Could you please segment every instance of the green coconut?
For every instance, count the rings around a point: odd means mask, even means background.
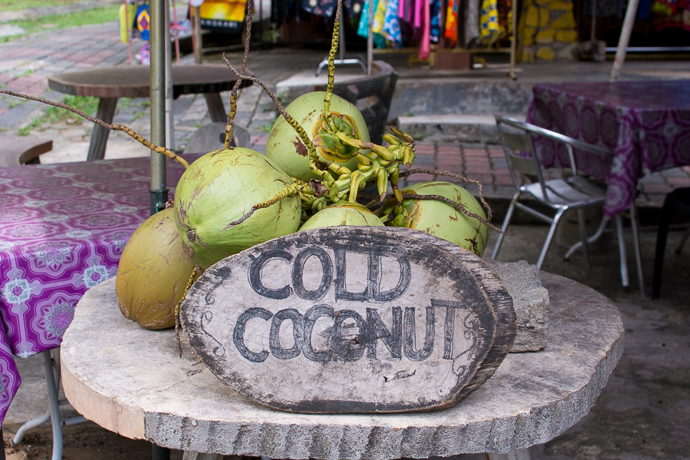
[[[438,200],[426,200],[404,199],[403,205],[408,214],[400,226],[419,230],[446,240],[456,245],[469,250],[481,257],[487,244],[488,232],[488,227],[477,219],[458,211],[449,204]],[[486,215],[480,204],[467,190],[454,184],[446,182],[423,182],[402,189],[403,195],[413,193],[420,195],[438,195],[457,202],[473,213],[485,219]],[[386,204],[383,211],[384,215],[393,211],[393,202],[391,201]]]
[[[125,247],[119,263],[116,282],[116,301],[123,315],[148,329],[163,329],[173,327],[175,323],[174,314],[175,305],[180,301],[195,267],[194,262],[185,255],[180,237],[175,225],[173,209],[166,209],[148,218],[134,233]]]
[[[292,179],[267,157],[248,148],[235,148],[208,153],[192,163],[182,176],[176,189],[174,203],[175,221],[188,255],[204,269],[224,258],[260,243],[295,232],[299,226],[301,214],[301,201],[299,196],[286,197],[272,205],[256,211],[241,224],[229,225],[249,212],[252,207],[268,201],[293,183]]]
[[[287,123],[283,117],[279,117],[275,123],[269,135],[266,146],[266,155],[291,176],[304,181],[320,178],[309,167],[308,150],[295,130]],[[326,126],[323,117],[325,92],[311,92],[299,97],[289,104],[286,110],[299,124],[305,130],[312,142],[319,133],[324,134]],[[338,129],[344,132],[349,136],[366,142],[370,140],[369,133],[362,115],[355,105],[336,95],[332,95],[330,107],[331,118]],[[319,156],[320,161],[329,160],[343,165],[351,170],[357,169],[357,160],[351,156],[357,151],[354,147],[341,145],[336,146],[338,151],[334,151],[333,139],[327,135],[318,136],[315,142]]]
[[[384,226],[383,222],[367,208],[361,204],[341,201],[318,212],[303,224],[300,230],[305,230],[317,228],[340,226]]]

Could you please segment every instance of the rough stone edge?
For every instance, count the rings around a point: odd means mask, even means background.
[[[80,401],[79,408],[79,413],[90,420],[111,420],[112,424],[95,422],[104,428],[132,439],[145,439],[145,415],[142,409],[132,406],[121,400],[109,398],[90,388],[84,383],[85,377],[76,375],[69,365],[70,343],[73,339],[69,327],[63,336],[63,347],[60,351],[61,355],[61,376],[62,384],[66,398],[70,401]],[[101,292],[106,288],[115,289],[115,277],[100,284],[103,286],[97,290],[88,290],[82,299],[90,300],[101,296]],[[79,314],[78,307],[75,311],[75,315]],[[105,417],[101,414],[110,414]]]
[[[411,458],[485,452],[501,453],[549,441],[572,426],[591,409],[622,353],[623,343],[622,324],[613,325],[621,331],[603,352],[608,355],[595,365],[589,382],[574,391],[564,400],[533,407],[532,411],[479,424],[441,427],[418,426],[399,428],[393,426],[377,427],[354,425],[333,425],[310,432],[309,426],[298,424],[263,423],[259,424],[227,423],[221,424],[199,421],[200,428],[207,423],[213,439],[218,452],[229,454],[267,455],[277,458],[303,459],[308,457],[329,459],[365,459],[380,460],[406,457]],[[145,439],[170,448],[191,448],[203,452],[203,447],[187,437],[185,445],[165,439],[164,426],[170,427],[174,419],[178,426],[194,420],[183,420],[178,416],[162,413],[144,412]],[[556,275],[542,273],[545,287],[556,282],[571,284],[575,282]],[[325,435],[338,438],[337,448],[318,441]],[[587,288],[595,296],[611,304],[609,300],[597,292]],[[554,412],[563,413],[567,408],[569,413],[567,417],[553,417]],[[122,425],[111,429],[127,436]],[[388,439],[392,441],[373,449],[382,439]],[[78,396],[70,384],[69,398]],[[526,432],[517,439],[514,432],[518,430]],[[220,442],[223,434],[231,435],[230,439]],[[109,285],[105,283],[96,290],[106,289]],[[70,373],[68,368],[63,367],[66,375]],[[94,391],[83,396],[95,395]],[[136,417],[142,421],[141,413]]]
[[[208,428],[208,435],[198,437],[213,440],[213,450],[225,455],[267,456],[271,457],[298,460],[308,458],[330,460],[384,460],[404,458],[426,458],[434,456],[448,456],[466,453],[503,453],[547,442],[561,434],[585,416],[593,406],[622,354],[623,346],[622,322],[619,326],[621,333],[604,352],[607,356],[596,364],[588,382],[571,393],[568,398],[533,407],[532,412],[494,419],[490,422],[440,427],[418,426],[404,428],[392,426],[333,425],[314,429],[305,425],[273,423],[261,424],[198,422],[200,428]],[[178,417],[160,413],[145,413],[146,438],[159,445],[180,449],[193,449],[202,453],[209,447],[205,444],[196,444],[188,437],[186,446],[165,437],[165,427],[171,428],[170,420]],[[563,277],[542,272],[545,286],[557,282],[578,283]],[[329,443],[321,442],[325,432],[338,439]],[[609,299],[587,287],[604,302],[612,303]],[[520,438],[514,435],[518,429],[526,431]]]

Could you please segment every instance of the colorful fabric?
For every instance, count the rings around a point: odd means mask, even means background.
[[[578,152],[578,168],[608,185],[604,211],[606,217],[612,217],[628,209],[633,199],[637,180],[656,171],[690,164],[690,81],[686,80],[653,81],[540,84],[534,86],[527,116],[528,122],[607,149],[614,153],[613,161],[604,161],[600,156]],[[563,146],[540,138],[535,142],[540,157],[547,167],[568,165],[567,154]]]
[[[465,17],[464,28],[464,44],[466,48],[472,48],[475,43],[479,38],[480,33],[479,30],[479,4],[480,0],[467,0],[465,3],[464,19]]]
[[[444,33],[444,37],[450,47],[455,47],[458,42],[458,12],[459,0],[448,0],[448,4],[446,14],[445,28]]]
[[[148,5],[141,5],[138,9],[136,15],[136,25],[142,39],[148,42],[150,34],[149,28],[150,22],[150,17]]]
[[[115,275],[121,253],[131,234],[149,215],[150,158],[145,157],[132,159],[0,168],[0,195],[4,204],[0,210],[0,418],[1,423],[21,382],[12,355],[24,358],[59,346],[65,331],[73,318],[75,306],[86,290]],[[179,164],[168,163],[168,185],[174,187],[183,171]]]
[[[441,26],[442,4],[442,0],[430,0],[430,43],[439,43],[441,35]]]
[[[393,44],[393,48],[402,48],[402,36],[399,23],[398,14],[398,2],[394,0],[389,0],[386,7],[384,19],[384,24],[383,31],[386,39]]]
[[[308,12],[316,15],[330,18],[334,15],[337,5],[337,0],[301,0],[301,8]]]
[[[480,19],[481,26],[480,27],[480,42],[486,46],[491,46],[500,37],[500,28],[498,18],[498,9],[497,0],[482,0],[482,7]]]
[[[374,35],[373,40],[376,48],[385,48],[387,45],[385,37],[381,34],[384,21],[385,9],[385,3],[382,1],[374,0],[374,17],[373,26]],[[360,18],[357,34],[365,38],[368,38],[369,26],[368,14],[369,0],[366,0],[363,8],[363,12]],[[377,23],[377,15],[382,5],[383,11],[379,17],[381,22]]]
[[[422,28],[422,35],[420,41],[418,56],[418,60],[428,60],[430,53],[430,0],[423,0],[424,3],[422,11],[423,15]]]

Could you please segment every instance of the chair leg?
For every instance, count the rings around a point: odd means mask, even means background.
[[[51,415],[53,438],[53,445],[52,460],[58,460],[62,459],[63,442],[62,433],[62,421],[60,416],[57,389],[53,367],[53,362],[50,351],[41,352],[43,356],[46,380],[49,398]]]
[[[504,233],[506,232],[515,209],[515,205],[517,201],[521,195],[521,192],[517,192],[513,197],[510,204],[507,214],[503,222],[501,229],[502,233],[500,233],[494,246],[490,259],[494,260],[496,259],[504,238]]]
[[[537,263],[536,266],[540,270],[542,266],[556,230],[561,218],[565,212],[569,208],[560,208],[557,212],[553,219],[553,222],[551,226]]]
[[[655,260],[653,277],[652,294],[652,299],[658,299],[660,296],[660,288],[662,276],[663,266],[668,233],[670,224],[671,210],[669,206],[664,206],[661,211],[657,235]]]
[[[583,209],[578,209],[579,230],[580,230],[582,246],[584,254],[585,260],[585,265],[587,269],[591,269],[591,265],[589,255],[588,242],[586,230],[585,225],[585,218]]]
[[[680,255],[685,244],[690,236],[690,230],[687,231],[689,232],[685,234],[682,238],[680,243],[676,249],[675,252],[675,254]]]
[[[625,245],[625,241],[623,227],[622,217],[620,214],[615,216],[615,220],[617,229],[618,243],[619,247],[620,267],[621,276],[622,284],[625,289],[629,288],[629,278],[627,266],[627,255]]]
[[[601,222],[599,227],[595,233],[591,237],[587,238],[587,243],[592,243],[598,240],[602,236],[607,225],[609,220],[608,218],[604,217]],[[569,249],[564,256],[564,260],[568,261],[572,254],[582,246],[582,241],[579,241],[574,244]]]
[[[634,201],[633,201],[630,208],[630,215],[634,246],[636,260],[638,279],[640,290],[640,294],[642,297],[646,297],[643,268],[642,261],[640,240],[638,224],[637,209]]]

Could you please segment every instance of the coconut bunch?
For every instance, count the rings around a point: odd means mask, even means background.
[[[124,316],[149,329],[161,329],[176,326],[179,304],[200,273],[222,259],[269,240],[302,230],[333,226],[393,226],[417,229],[447,240],[481,256],[487,243],[487,227],[492,227],[490,209],[481,196],[481,183],[450,173],[412,168],[415,157],[415,143],[412,137],[394,128],[384,136],[385,146],[372,143],[364,119],[356,106],[333,94],[335,65],[334,61],[339,41],[342,0],[338,0],[329,61],[328,84],[326,92],[312,92],[300,97],[284,108],[262,81],[245,74],[251,33],[251,0],[247,8],[245,54],[239,70],[226,61],[229,69],[239,77],[232,93],[224,148],[204,155],[190,165],[170,150],[154,145],[124,125],[108,124],[62,104],[24,95],[12,94],[68,109],[106,128],[125,132],[144,145],[184,165],[186,169],[177,186],[173,206],[151,217],[133,234],[122,255],[116,283],[117,302]],[[261,86],[273,101],[281,114],[270,132],[265,155],[247,148],[231,147],[239,86],[245,78]],[[399,190],[399,180],[416,173],[433,174],[479,184],[481,205],[467,190],[448,182],[424,182]],[[369,203],[360,202],[359,192],[369,185],[377,190],[377,199]]]

